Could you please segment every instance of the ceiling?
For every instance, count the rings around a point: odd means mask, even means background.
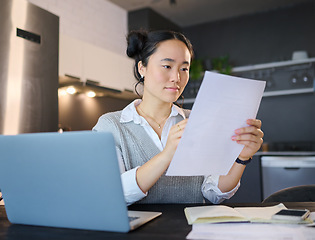
[[[143,8],[149,7],[174,23],[181,27],[186,27],[207,22],[215,21],[243,15],[252,14],[259,12],[272,10],[273,9],[280,8],[312,0],[107,0],[113,3],[128,11],[131,11]]]

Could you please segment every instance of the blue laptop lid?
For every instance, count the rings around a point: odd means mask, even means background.
[[[127,213],[127,209],[122,188],[114,141],[112,133],[83,131],[81,132],[51,133],[44,133],[24,134],[12,136],[0,136],[0,150],[1,154],[0,165],[0,188],[4,198],[6,211],[9,221],[13,223],[57,227],[126,232],[130,229]]]

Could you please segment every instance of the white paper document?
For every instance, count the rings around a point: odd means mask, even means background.
[[[239,128],[247,126],[246,120],[252,118],[256,118],[257,113],[265,87],[265,81],[260,81],[247,79],[231,76],[210,72],[206,72],[202,83],[194,104],[187,124],[181,140],[174,155],[173,159],[167,171],[166,175],[173,176],[221,175],[227,173],[242,150],[243,146],[231,140],[235,130]]]
[[[225,223],[223,224],[194,224],[191,232],[187,235],[186,239],[211,240],[231,240],[229,239],[238,240],[302,240],[315,240],[315,229],[295,224],[263,224],[241,223]]]

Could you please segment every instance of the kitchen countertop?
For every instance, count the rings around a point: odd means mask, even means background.
[[[276,151],[262,152],[260,151],[256,153],[255,156],[315,156],[315,152],[313,151]]]

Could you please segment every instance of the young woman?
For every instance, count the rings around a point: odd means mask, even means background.
[[[115,139],[122,176],[122,180],[125,198],[128,205],[138,201],[142,203],[201,203],[205,198],[214,203],[218,203],[233,196],[240,184],[240,179],[245,168],[246,163],[258,150],[262,143],[263,133],[260,129],[261,121],[254,119],[247,120],[248,127],[237,129],[231,140],[245,146],[239,156],[240,161],[234,163],[227,175],[218,176],[208,175],[210,176],[183,177],[165,176],[165,172],[169,166],[187,123],[190,111],[182,109],[173,104],[181,95],[189,79],[189,69],[193,54],[193,49],[188,39],[180,33],[168,31],[156,31],[152,32],[134,31],[129,34],[127,38],[128,45],[127,52],[128,56],[135,59],[134,74],[139,83],[143,85],[143,94],[142,99],[137,99],[121,111],[104,114],[99,119],[93,130],[98,131],[109,131],[113,133]]]

